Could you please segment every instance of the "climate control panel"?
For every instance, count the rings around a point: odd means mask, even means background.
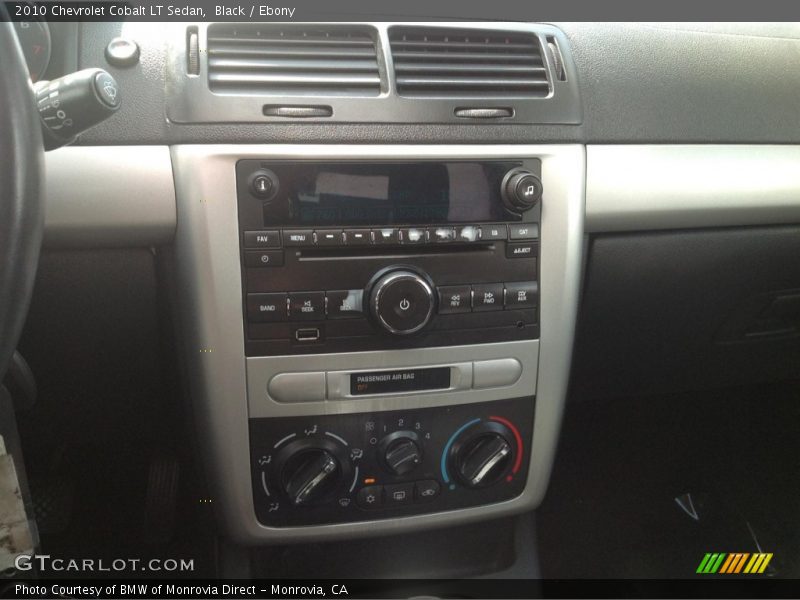
[[[508,500],[522,493],[527,479],[534,410],[534,397],[403,411],[250,420],[251,465],[256,516],[262,524],[275,527],[329,524],[384,519],[484,505]]]

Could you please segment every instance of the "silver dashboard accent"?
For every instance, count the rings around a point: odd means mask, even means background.
[[[172,147],[178,214],[175,249],[179,323],[190,390],[205,454],[204,458],[223,529],[241,543],[288,542],[388,534],[458,524],[524,512],[537,506],[544,496],[552,465],[566,397],[582,269],[585,174],[585,151],[581,145],[393,145],[189,145]],[[241,159],[324,160],[540,158],[546,189],[542,210],[539,273],[540,337],[538,341],[401,351],[327,355],[317,367],[307,356],[245,358],[235,174],[235,163]],[[259,373],[296,371],[298,360],[311,371],[394,367],[401,359],[407,364],[431,364],[515,357],[525,366],[520,380],[510,388],[332,402],[282,404],[272,401],[264,404],[262,416],[364,412],[507,398],[513,393],[537,394],[532,451],[526,488],[520,496],[498,504],[394,519],[330,525],[278,528],[261,525],[255,517],[249,455],[248,418],[256,415],[248,405],[248,390]],[[266,395],[267,373],[258,388]]]
[[[44,243],[46,247],[103,247],[164,245],[172,242],[176,228],[175,190],[169,148],[165,146],[139,146],[95,147],[68,146],[45,154],[47,193]]]
[[[519,380],[523,370],[522,365],[519,360],[511,358],[505,358],[501,359],[476,361],[473,366],[473,388],[478,389],[509,386],[514,384]]]
[[[322,372],[299,372],[297,373],[279,373],[271,378],[267,387],[269,396],[279,402],[291,403],[298,402],[308,402],[323,401],[326,396],[326,374]]]
[[[588,232],[605,232],[796,223],[800,222],[800,146],[739,145],[591,145],[587,147],[586,228]]]

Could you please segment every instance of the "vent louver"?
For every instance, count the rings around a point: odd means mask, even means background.
[[[537,35],[520,32],[507,32],[425,27],[392,27],[389,33],[397,88],[400,95],[411,97],[516,98],[532,98],[547,97],[550,88],[540,43]]]
[[[299,26],[273,26],[261,24],[215,24],[208,27],[208,84],[212,92],[293,96],[312,95],[337,96],[375,96],[381,92],[381,84],[374,34],[370,28],[328,26],[324,28]]]

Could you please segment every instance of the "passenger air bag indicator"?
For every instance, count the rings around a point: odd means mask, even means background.
[[[450,387],[450,367],[445,367],[414,369],[352,373],[350,377],[350,395],[365,395],[397,393],[429,390],[446,389]]]

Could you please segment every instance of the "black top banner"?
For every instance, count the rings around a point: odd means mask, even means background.
[[[15,0],[5,2],[8,14],[0,18],[21,21],[36,19],[51,21],[125,21],[181,22],[185,21],[278,22],[417,21],[440,21],[455,20],[547,22],[564,21],[800,21],[800,3],[783,0],[762,0],[758,3],[747,0],[673,0],[666,2],[631,0],[561,0],[554,2],[539,0],[407,0],[391,3],[368,0],[158,0],[119,1],[111,0],[79,1],[59,0]]]

